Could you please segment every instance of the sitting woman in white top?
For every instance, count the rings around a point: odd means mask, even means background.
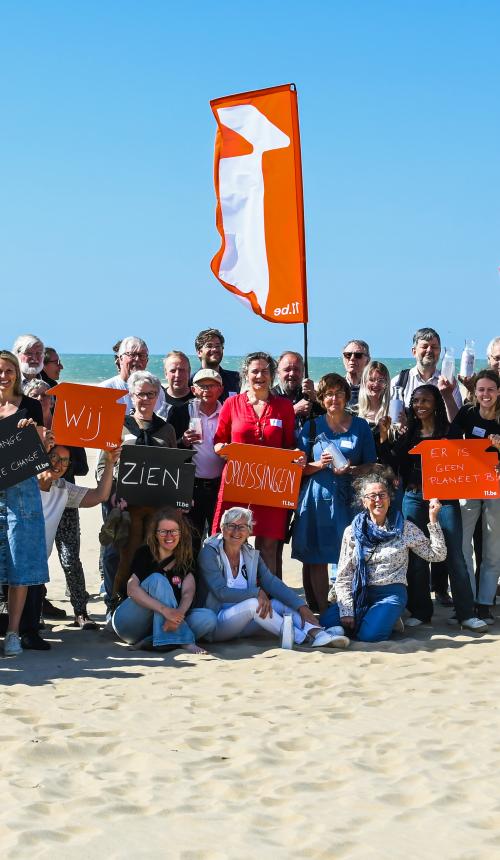
[[[224,511],[221,520],[222,532],[206,540],[198,557],[199,585],[199,604],[214,611],[217,617],[217,623],[212,637],[213,641],[222,641],[254,635],[264,630],[276,636],[281,636],[285,613],[292,616],[294,642],[319,647],[326,645],[345,649],[350,643],[340,625],[328,631],[321,626],[303,599],[270,572],[257,550],[248,543],[253,523],[252,511],[246,508],[234,507]]]
[[[65,508],[86,508],[93,507],[107,500],[111,492],[113,476],[113,466],[118,461],[121,451],[121,447],[103,453],[104,467],[99,482],[95,488],[78,486],[63,479],[70,463],[70,451],[66,446],[57,445],[48,452],[51,467],[38,475],[38,483],[41,494],[42,506],[45,523],[45,534],[47,549],[47,558],[51,554],[57,529]],[[75,623],[83,629],[96,628],[96,624],[87,616],[75,617]]]
[[[392,473],[373,472],[360,477],[354,484],[357,503],[364,508],[344,531],[335,588],[337,601],[321,614],[320,621],[325,627],[341,624],[346,632],[361,641],[374,642],[388,639],[406,606],[407,596],[407,570],[410,550],[429,562],[441,562],[447,557],[446,545],[438,518],[441,503],[436,499],[429,500],[429,538],[415,525],[408,520],[404,521],[401,513],[396,509],[389,518],[389,509],[393,493]],[[401,621],[398,630],[404,629]]]

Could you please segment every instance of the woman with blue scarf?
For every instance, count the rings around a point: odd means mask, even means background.
[[[387,474],[373,472],[359,478],[354,485],[358,503],[363,509],[344,531],[336,583],[337,603],[329,607],[320,617],[320,623],[327,628],[340,624],[360,641],[375,642],[388,639],[406,606],[407,594],[407,570],[410,550],[429,562],[443,561],[446,557],[446,547],[438,516],[441,506],[437,498],[429,501],[429,538],[409,520],[404,521],[399,511],[388,517],[393,490],[392,482]]]

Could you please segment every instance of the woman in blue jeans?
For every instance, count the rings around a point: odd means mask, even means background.
[[[422,485],[421,456],[409,453],[411,449],[424,439],[435,439],[452,438],[443,398],[438,388],[430,383],[415,388],[410,401],[407,430],[391,444],[387,438],[387,428],[381,426],[381,458],[399,474],[405,490],[402,507],[403,517],[426,532],[429,515],[429,502],[423,498]],[[439,520],[445,539],[447,551],[446,563],[457,620],[464,628],[480,631],[487,629],[487,625],[474,615],[474,598],[462,548],[462,521],[459,500],[442,500],[439,515]],[[411,617],[405,622],[407,626],[415,627],[431,621],[433,610],[430,587],[430,571],[428,561],[412,553],[408,565],[408,608]]]
[[[174,509],[164,509],[154,513],[147,528],[146,544],[136,551],[131,567],[131,574],[127,586],[127,599],[117,607],[112,619],[112,625],[118,636],[126,642],[148,650],[165,651],[182,648],[191,653],[202,654],[208,653],[196,644],[196,639],[210,636],[216,628],[216,615],[210,609],[191,609],[195,594],[195,581],[192,571],[193,565],[191,533],[183,515]]]
[[[403,518],[399,511],[389,512],[393,490],[393,476],[379,471],[360,477],[354,484],[357,502],[363,509],[346,529],[343,537],[336,582],[337,603],[320,615],[320,622],[327,628],[340,623],[347,633],[361,641],[372,642],[387,640],[405,608],[407,599],[406,578],[410,550],[426,561],[442,561],[446,556],[446,548],[438,517],[441,505],[436,498],[429,503],[428,537],[416,526]],[[403,629],[400,621],[399,630]]]

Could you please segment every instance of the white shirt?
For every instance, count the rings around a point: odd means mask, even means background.
[[[89,488],[75,485],[61,478],[53,482],[49,490],[40,492],[45,523],[45,531],[47,550],[47,557],[50,557],[53,547],[55,536],[63,513],[66,507],[71,508],[78,508],[87,493]]]
[[[217,427],[219,414],[222,408],[222,404],[218,400],[215,412],[209,416],[203,413],[200,409],[197,401],[193,400],[188,404],[190,417],[200,417],[202,428],[202,442],[193,444],[194,453],[192,458],[196,468],[196,477],[204,479],[212,479],[220,477],[222,473],[225,461],[214,452],[214,437]]]
[[[410,368],[408,380],[403,393],[403,399],[406,407],[409,407],[412,394],[415,389],[420,386],[426,384],[430,384],[437,387],[440,373],[437,369],[432,377],[427,380],[423,379],[416,366]],[[454,383],[453,395],[458,408],[462,407],[462,399],[456,379],[455,378]],[[400,375],[399,373],[391,379],[391,400],[395,395],[395,387],[398,381]]]
[[[130,414],[133,408],[132,400],[128,391],[128,384],[119,374],[111,378],[98,383],[98,387],[103,387],[126,390],[126,394],[116,402],[126,405],[126,415]],[[166,403],[163,388],[160,386],[160,391],[155,405],[154,412],[158,415],[166,420],[167,418],[168,407]]]
[[[240,590],[248,588],[248,581],[244,573],[246,574],[246,566],[244,562],[242,553],[240,551],[240,556],[238,574],[236,578],[233,575],[230,563],[226,554],[222,549],[222,556],[224,561],[227,585],[229,588],[240,589]]]

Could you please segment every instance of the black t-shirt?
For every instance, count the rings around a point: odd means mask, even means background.
[[[144,545],[137,550],[134,556],[130,571],[130,575],[134,574],[138,578],[141,583],[152,573],[160,573],[167,578],[171,586],[178,606],[180,602],[182,593],[182,583],[189,571],[184,571],[175,566],[168,570],[162,569],[171,563],[172,559],[168,558],[163,561],[159,561],[154,558],[148,546]]]
[[[495,419],[486,419],[481,417],[480,412],[480,407],[467,404],[461,407],[461,408],[452,422],[451,429],[456,431],[458,437],[465,437],[466,439],[487,438],[492,434],[500,434],[500,422]]]
[[[26,412],[24,417],[33,419],[38,426],[43,426],[43,413],[41,405],[39,401],[23,394],[21,400],[19,407],[18,406],[19,411],[23,410]]]
[[[170,406],[175,408],[179,407],[195,398],[191,391],[185,395],[181,397],[172,397],[164,387],[165,402]]]

